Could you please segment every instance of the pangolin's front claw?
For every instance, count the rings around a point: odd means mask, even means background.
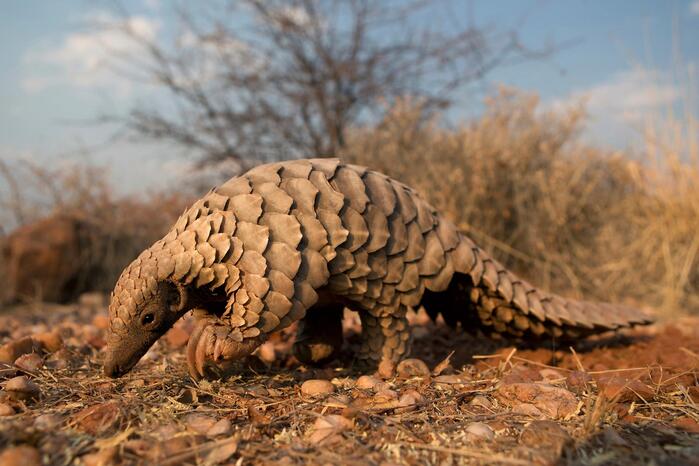
[[[189,339],[186,352],[188,368],[190,375],[193,379],[198,380],[200,377],[197,371],[195,363],[197,347],[202,334],[209,322],[201,321],[197,323]]]
[[[196,347],[194,365],[199,378],[203,378],[205,375],[204,371],[207,355],[210,354],[215,341],[213,326],[209,325],[204,328]]]

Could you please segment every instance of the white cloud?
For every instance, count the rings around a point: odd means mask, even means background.
[[[158,10],[160,7],[160,0],[144,0],[144,5],[148,8],[152,10]]]
[[[699,15],[699,0],[695,0],[690,3],[689,8],[690,13],[694,15]]]
[[[614,74],[608,81],[583,89],[575,91],[564,98],[554,100],[550,106],[555,109],[560,109],[575,103],[583,102],[589,115],[589,122],[586,129],[586,136],[598,142],[604,142],[619,146],[625,146],[637,139],[644,122],[651,118],[656,117],[680,100],[680,91],[667,76],[655,70],[639,68]]]
[[[68,34],[56,45],[28,51],[24,58],[25,75],[21,82],[22,88],[29,93],[35,93],[53,86],[65,86],[116,90],[123,94],[130,90],[130,84],[127,80],[116,76],[110,66],[110,56],[136,56],[142,52],[140,46],[120,31],[120,27],[127,27],[137,36],[147,40],[153,40],[159,31],[159,22],[143,16],[135,16],[119,22],[104,12],[88,16],[87,22],[97,25],[93,30]]]

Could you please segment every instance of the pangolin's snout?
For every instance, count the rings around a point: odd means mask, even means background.
[[[117,378],[121,376],[125,373],[118,364],[112,361],[108,360],[109,361],[105,362],[103,370],[105,375],[112,378]]]

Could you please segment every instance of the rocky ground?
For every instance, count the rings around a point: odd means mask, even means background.
[[[267,343],[254,356],[227,371],[220,380],[193,381],[187,374],[183,351],[192,323],[184,320],[150,351],[130,374],[118,380],[105,379],[100,372],[107,314],[100,299],[86,297],[80,305],[60,307],[39,304],[4,310],[0,316],[0,465],[71,464],[362,464],[378,465],[407,464],[699,464],[699,319],[688,318],[582,343],[574,347],[519,349],[463,334],[418,315],[414,319],[414,358],[401,364],[396,378],[384,381],[352,370],[351,348],[356,345],[357,319],[346,318],[347,352],[335,366],[322,369],[303,368],[290,354],[291,329]]]

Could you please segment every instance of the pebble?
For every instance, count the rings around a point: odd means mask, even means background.
[[[232,431],[232,427],[231,423],[228,419],[224,418],[214,423],[206,432],[206,435],[212,437],[219,436],[230,435]]]
[[[204,414],[198,413],[192,413],[185,416],[184,421],[188,429],[201,434],[206,434],[217,423],[216,419],[210,416]]]
[[[411,389],[404,392],[400,397],[397,402],[397,407],[396,412],[399,413],[408,412],[416,409],[418,404],[424,401],[424,397],[420,393],[413,389]]]
[[[9,364],[7,365],[13,364],[16,359],[25,354],[33,352],[36,346],[34,340],[30,337],[24,337],[19,339],[13,340],[1,346],[0,347],[0,363]]]
[[[91,435],[98,435],[111,430],[118,425],[121,418],[121,410],[118,402],[114,401],[102,403],[84,409],[73,415],[72,418],[77,428]]]
[[[568,389],[575,393],[582,393],[586,389],[587,385],[592,379],[590,375],[585,372],[575,370],[569,373],[566,378],[566,385]]]
[[[39,343],[44,350],[49,353],[53,353],[61,349],[64,345],[63,340],[61,336],[58,331],[49,331],[49,332],[36,333],[33,337],[34,340]]]
[[[574,394],[565,389],[541,383],[515,383],[507,385],[501,385],[496,393],[498,397],[503,403],[508,404],[512,407],[517,407],[518,412],[522,413],[520,404],[529,404],[535,407],[545,416],[551,418],[564,418],[575,413],[578,408],[578,401]]]
[[[603,394],[607,400],[613,400],[618,402],[639,401],[650,401],[655,397],[655,392],[652,388],[638,380],[634,379],[629,379],[619,376],[613,376],[598,379],[597,383],[601,394]]]
[[[533,448],[541,449],[545,449],[551,452],[555,457],[559,457],[566,445],[570,444],[572,440],[571,436],[558,423],[548,420],[537,420],[530,423],[522,432],[520,436],[520,443]]]
[[[52,414],[43,414],[34,419],[34,425],[37,429],[42,430],[49,430],[53,429],[57,427],[62,423],[63,419],[60,415]]]
[[[16,400],[29,400],[38,398],[40,394],[40,390],[37,384],[34,383],[25,376],[20,376],[10,379],[5,385],[5,390],[10,398]]]
[[[15,414],[14,408],[8,404],[4,403],[0,403],[0,417],[5,416],[10,416]]]
[[[208,453],[205,464],[219,464],[224,463],[237,451],[238,445],[238,441],[237,437],[231,437],[227,441],[220,443]]]
[[[43,359],[36,353],[28,353],[30,354],[25,354],[19,357],[15,360],[14,365],[20,369],[30,372],[34,372],[43,366]]]
[[[445,390],[457,389],[464,388],[466,380],[462,375],[454,374],[452,375],[441,375],[433,378],[433,383],[434,381],[436,387]]]
[[[87,454],[81,457],[80,458],[85,466],[105,466],[113,464],[116,464],[117,448],[115,447],[110,447],[104,448],[96,452]]]
[[[539,373],[544,380],[551,381],[561,380],[567,378],[558,371],[554,369],[548,368],[544,368],[539,371]]]
[[[0,464],[4,466],[41,466],[42,462],[40,453],[36,448],[26,445],[17,446],[6,448],[0,455]]]
[[[308,396],[318,396],[327,395],[333,393],[335,389],[334,385],[330,382],[326,380],[318,379],[312,379],[304,382],[301,386],[301,394]]]
[[[472,436],[480,439],[493,440],[495,436],[493,429],[488,425],[484,423],[478,422],[473,422],[466,427],[465,431]]]
[[[317,444],[329,441],[331,438],[344,431],[352,428],[354,424],[352,420],[340,415],[331,414],[319,417],[318,417],[313,425],[309,430],[307,434],[307,440],[313,444]]]
[[[492,402],[486,397],[482,395],[477,395],[468,403],[474,406],[478,406],[489,409],[493,406]]]
[[[419,359],[415,358],[409,358],[403,360],[397,365],[396,370],[399,377],[403,378],[418,377],[423,377],[428,376],[432,373],[426,363]]]
[[[378,383],[382,383],[382,381],[374,376],[367,375],[363,375],[358,378],[356,382],[355,387],[359,389],[374,389]]]

